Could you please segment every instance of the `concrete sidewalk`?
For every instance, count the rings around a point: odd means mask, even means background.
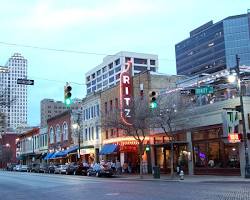
[[[178,176],[174,176],[176,177],[172,178],[168,175],[163,175],[161,174],[160,178],[154,178],[153,175],[146,175],[144,174],[142,180],[138,174],[131,174],[133,175],[128,174],[124,174],[122,175],[116,176],[116,179],[126,180],[145,181],[155,181],[174,182],[195,182],[200,183],[198,182],[209,183],[249,183],[250,185],[250,179],[246,179],[242,177],[238,176],[224,176],[196,175],[189,176],[189,175],[184,176],[184,180],[180,180],[180,177]]]

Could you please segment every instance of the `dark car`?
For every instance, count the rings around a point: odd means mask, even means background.
[[[66,174],[69,175],[67,174],[82,175],[87,175],[87,173],[88,167],[84,167],[82,163],[80,164],[74,163],[70,163],[72,164],[68,164],[66,170]]]
[[[45,164],[41,164],[39,170],[40,173],[48,173],[49,171],[49,165]]]
[[[14,167],[18,164],[14,163],[9,163],[6,168],[7,171],[14,171]]]
[[[57,165],[51,164],[49,165],[48,166],[48,173],[54,173],[55,171],[55,167],[56,169]]]
[[[96,164],[92,167],[94,168],[89,168],[87,171],[87,176],[105,177],[109,177],[113,176],[113,170],[111,168],[103,167],[98,164]]]

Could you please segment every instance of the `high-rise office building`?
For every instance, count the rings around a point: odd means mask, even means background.
[[[19,53],[14,53],[14,55],[7,61],[6,65],[8,68],[8,73],[0,73],[0,91],[3,96],[3,98],[7,105],[0,108],[0,112],[5,113],[6,125],[6,129],[14,129],[20,126],[26,126],[27,122],[27,86],[23,85],[17,84],[17,79],[27,79],[27,60]]]
[[[51,118],[64,112],[69,109],[74,110],[78,110],[80,107],[80,100],[76,99],[74,99],[72,104],[71,105],[68,109],[62,101],[55,101],[52,99],[43,99],[40,103],[40,113],[41,127],[46,127],[47,125],[47,120]]]
[[[132,75],[134,75],[147,70],[155,72],[158,72],[158,56],[153,54],[148,54],[129,52],[127,52],[123,51],[111,56],[106,56],[101,64],[87,72],[85,75],[86,79],[87,91],[87,95],[93,92],[98,91],[104,90],[115,85],[116,84],[120,81],[120,75],[121,71],[125,69],[125,64],[129,61],[133,62],[132,63]]]
[[[250,9],[247,14],[232,16],[226,18],[214,24],[213,21],[211,21],[201,26],[190,32],[190,37],[182,41],[175,45],[176,59],[176,67],[178,75],[188,75],[190,76],[205,73],[211,73],[225,69],[235,67],[236,63],[235,55],[238,54],[240,58],[240,65],[250,65]]]

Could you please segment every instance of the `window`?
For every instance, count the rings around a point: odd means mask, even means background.
[[[112,83],[114,80],[114,76],[113,76],[109,78],[109,83]]]
[[[91,81],[90,80],[90,76],[87,76],[87,82]]]
[[[115,98],[115,108],[118,109],[118,98]]]
[[[115,71],[116,73],[120,71],[121,71],[121,66],[117,67],[116,66]]]
[[[139,71],[146,71],[147,69],[147,67],[139,66],[138,65],[134,65],[134,70]]]
[[[112,129],[111,129],[111,136],[112,138],[114,134],[114,130]]]
[[[97,72],[97,76],[99,76],[101,74],[101,70],[98,70]]]
[[[113,63],[111,63],[108,65],[110,70],[111,69],[113,68]]]
[[[150,65],[155,65],[155,60],[150,60]]]
[[[96,113],[98,117],[99,115],[99,104],[97,104],[96,107]]]
[[[89,129],[85,128],[85,139],[87,142],[88,138],[88,130]]]
[[[94,110],[92,105],[91,110],[91,118],[95,117],[94,116]]]
[[[50,134],[49,133],[50,144],[53,144],[54,142],[54,131],[53,127],[51,127],[49,132]]]
[[[61,140],[60,126],[58,124],[56,127],[56,142],[60,142]]]
[[[155,72],[156,70],[156,68],[154,67],[150,67],[150,71],[151,71]]]
[[[91,128],[89,126],[89,135],[88,133],[89,137],[89,140],[91,140]]]
[[[110,111],[114,110],[113,109],[113,103],[111,99],[110,101]]]
[[[106,66],[102,68],[102,71],[103,73],[107,71],[107,66]]]
[[[112,71],[109,71],[109,76],[110,76],[114,74],[114,70],[110,70]]]
[[[93,80],[94,78],[95,80],[95,73],[94,73],[91,75]]]
[[[118,60],[115,60],[115,64],[116,66],[120,64],[120,59],[116,59]]]
[[[137,64],[147,64],[147,59],[135,58],[134,59],[134,63]]]
[[[131,58],[129,57],[125,57],[125,63],[128,63],[126,62],[131,61]]]
[[[107,102],[105,102],[105,114],[107,114],[108,110],[107,106]]]
[[[63,140],[65,140],[63,141],[68,140],[68,126],[66,122],[64,122],[63,125]]]
[[[103,75],[103,79],[106,79],[108,77],[108,73],[107,73]]]
[[[100,127],[96,126],[96,139],[99,139],[99,128]]]
[[[106,130],[106,139],[108,139],[108,130]]]
[[[92,140],[94,140],[94,127],[92,127]]]

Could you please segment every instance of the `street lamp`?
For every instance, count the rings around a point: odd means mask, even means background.
[[[78,112],[77,115],[77,122],[73,124],[72,123],[72,128],[76,131],[78,138],[78,160],[80,160],[80,112]]]
[[[250,170],[249,159],[248,148],[247,137],[246,128],[244,112],[243,95],[241,84],[240,70],[239,63],[240,59],[237,54],[236,57],[236,65],[235,70],[237,75],[238,83],[239,92],[240,102],[240,110],[242,119],[243,133],[243,138],[245,154],[245,178],[250,178]]]

